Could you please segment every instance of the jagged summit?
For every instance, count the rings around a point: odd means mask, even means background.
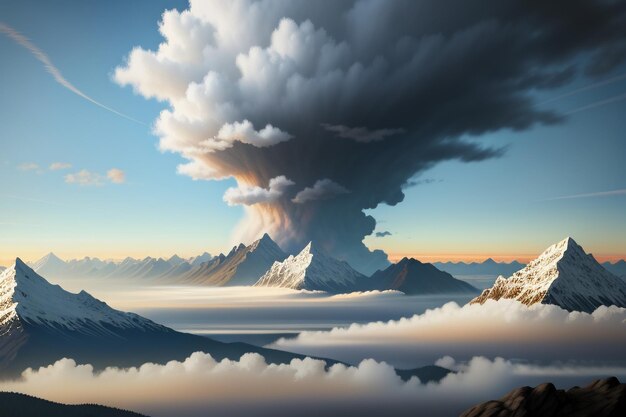
[[[507,279],[501,276],[497,279],[492,288],[486,290],[478,297],[474,299],[469,303],[483,303],[487,300],[504,298],[515,299],[527,305],[538,303],[554,304],[571,311],[582,311],[591,312],[601,305],[615,305],[626,308],[626,283],[610,273],[599,264],[591,254],[587,254],[572,238],[568,237],[545,250],[540,256],[531,262],[524,268]]]
[[[270,269],[258,281],[254,286],[281,287],[295,289],[318,290],[332,292],[352,291],[356,287],[357,283],[366,277],[355,270],[346,262],[335,259],[316,246],[313,242],[309,242],[298,255],[291,255],[282,262],[275,262]]]

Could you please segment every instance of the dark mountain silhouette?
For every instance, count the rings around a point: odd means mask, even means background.
[[[93,404],[67,405],[58,403],[19,393],[5,392],[0,392],[0,417],[145,417],[144,415],[129,411]]]
[[[398,290],[410,295],[427,294],[460,293],[477,293],[480,291],[468,283],[457,279],[448,273],[438,270],[433,264],[421,262],[412,258],[404,258],[396,264],[393,264],[384,270],[380,270],[374,273],[369,279],[363,280],[364,285],[364,289],[390,290]]]
[[[492,275],[496,276],[500,275],[507,276],[511,275],[515,272],[523,268],[526,265],[515,261],[509,263],[501,262],[497,262],[490,258],[482,262],[473,262],[469,263],[461,262],[437,262],[433,263],[434,266],[441,270],[449,273],[453,275]]]
[[[624,278],[626,278],[626,261],[624,260],[620,260],[614,263],[606,262],[602,263],[602,266],[610,272],[617,276]]]

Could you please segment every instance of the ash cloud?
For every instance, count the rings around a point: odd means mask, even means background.
[[[115,80],[147,98],[161,100],[166,106],[154,124],[162,150],[176,152],[189,162],[179,167],[179,172],[197,179],[235,178],[240,187],[266,187],[271,179],[284,175],[296,184],[271,204],[249,205],[237,239],[248,241],[267,231],[287,250],[298,250],[311,239],[363,272],[370,272],[388,263],[383,251],[370,252],[361,241],[375,230],[376,221],[362,211],[382,204],[396,205],[404,199],[403,187],[412,178],[446,159],[474,162],[500,156],[504,150],[486,147],[466,138],[503,129],[520,130],[564,120],[560,114],[537,108],[530,92],[564,85],[574,79],[580,67],[589,68],[588,75],[601,73],[623,61],[622,47],[626,34],[626,3],[602,0],[510,1],[487,0],[421,1],[258,1],[191,1],[189,10],[165,12],[158,28],[165,39],[154,52],[137,46],[130,53],[126,62],[115,70]],[[351,193],[309,204],[297,204],[296,193],[325,178],[346,188]]]

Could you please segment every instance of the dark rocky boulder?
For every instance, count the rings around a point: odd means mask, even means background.
[[[461,417],[621,417],[626,416],[626,384],[621,384],[617,378],[612,377],[607,379],[597,380],[585,388],[574,387],[566,391],[557,389],[550,383],[544,383],[534,388],[528,387],[517,388],[498,400],[489,401],[475,406],[461,414]]]

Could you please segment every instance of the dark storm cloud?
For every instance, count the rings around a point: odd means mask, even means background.
[[[380,238],[382,237],[391,236],[392,234],[391,232],[387,231],[383,231],[381,232],[377,232],[376,231],[375,236]]]
[[[443,160],[475,162],[500,156],[505,150],[487,147],[470,137],[504,129],[521,131],[538,124],[551,124],[564,120],[560,114],[537,108],[530,92],[567,85],[580,72],[578,66],[612,68],[620,61],[619,54],[604,52],[620,49],[626,38],[626,3],[607,0],[504,1],[498,0],[412,1],[264,1],[254,2],[191,2],[189,10],[165,12],[160,28],[165,40],[154,53],[137,47],[130,53],[127,63],[116,70],[116,80],[142,94],[170,103],[154,125],[162,149],[178,153],[190,161],[178,170],[195,178],[212,179],[234,177],[244,191],[256,186],[267,190],[271,179],[283,176],[295,183],[270,202],[246,206],[246,219],[240,228],[242,239],[250,239],[267,230],[288,250],[297,250],[312,239],[366,273],[387,263],[384,252],[370,252],[361,241],[375,230],[376,221],[362,212],[383,203],[394,205],[404,200],[403,188],[411,179]],[[297,194],[326,179],[350,191],[299,204]],[[246,129],[229,129],[245,122]],[[281,140],[259,140],[279,135]],[[222,139],[224,129],[233,133]],[[592,76],[603,70],[587,70]]]

